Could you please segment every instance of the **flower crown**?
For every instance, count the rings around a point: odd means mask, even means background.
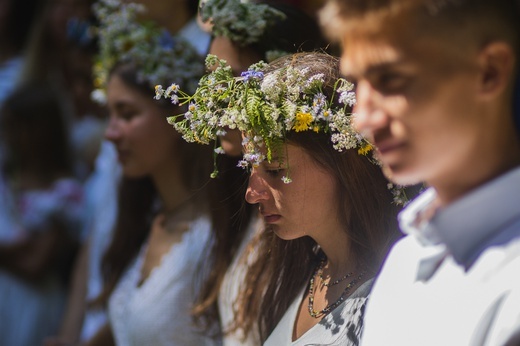
[[[241,166],[256,166],[265,159],[271,160],[273,149],[284,142],[287,131],[312,131],[330,133],[334,148],[340,151],[347,149],[359,148],[360,153],[366,154],[372,150],[370,144],[354,131],[350,125],[350,114],[348,110],[356,101],[352,83],[342,78],[337,79],[334,86],[334,93],[337,97],[340,106],[325,97],[323,93],[324,83],[324,74],[310,75],[309,70],[290,66],[270,73],[265,78],[262,70],[266,68],[267,64],[260,62],[253,65],[239,77],[234,77],[231,68],[222,60],[213,55],[207,55],[206,66],[218,66],[214,71],[202,77],[195,93],[190,95],[182,91],[176,83],[165,89],[160,85],[156,86],[156,99],[168,98],[175,104],[189,104],[187,113],[169,117],[168,121],[181,133],[186,141],[207,144],[225,134],[226,128],[239,130],[246,134],[243,144],[252,143],[256,148],[265,147],[266,155],[261,154],[257,151],[246,154]],[[216,148],[217,153],[222,153],[222,148]]]
[[[239,77],[235,77],[227,62],[209,54],[206,59],[207,68],[218,66],[213,71],[202,77],[195,93],[191,95],[182,91],[177,84],[172,84],[165,89],[160,85],[155,86],[155,99],[168,98],[173,104],[188,105],[188,109],[185,113],[168,117],[168,121],[180,133],[186,141],[204,144],[215,143],[215,168],[210,177],[215,178],[218,174],[216,163],[216,155],[225,153],[221,147],[216,147],[218,136],[224,136],[227,129],[238,129],[244,134],[243,145],[247,151],[238,165],[243,168],[256,167],[264,160],[271,162],[273,155],[286,141],[287,133],[309,131],[329,133],[334,149],[340,151],[357,148],[358,155],[366,155],[374,153],[372,145],[352,128],[350,108],[356,103],[354,85],[345,79],[339,78],[334,81],[332,94],[327,98],[323,92],[326,86],[324,74],[313,74],[309,69],[290,66],[272,71],[264,75],[267,64],[260,62],[253,65]],[[408,200],[404,186],[388,184],[396,204],[405,204]],[[281,177],[284,183],[291,183],[288,167],[287,176]],[[379,161],[371,155],[370,160],[379,165]]]
[[[117,63],[133,62],[139,68],[138,77],[140,81],[149,83],[151,87],[159,83],[164,83],[172,79],[178,81],[186,90],[193,91],[197,88],[197,81],[204,72],[203,60],[192,46],[180,36],[173,36],[167,31],[156,26],[152,23],[139,23],[136,17],[146,9],[143,5],[134,3],[123,3],[119,0],[100,0],[92,6],[100,24],[96,31],[99,38],[100,50],[94,65],[94,82],[96,89],[93,94],[93,98],[103,103],[105,98],[105,90],[109,71]]]
[[[245,46],[259,41],[266,30],[280,20],[284,20],[286,17],[284,13],[271,7],[268,5],[255,3],[248,0],[202,0],[200,8],[201,18],[204,22],[210,21],[213,25],[213,34],[217,36],[224,36],[241,45]]]

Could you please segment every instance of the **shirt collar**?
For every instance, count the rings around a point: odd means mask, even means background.
[[[179,31],[179,35],[186,40],[193,46],[200,56],[205,56],[208,51],[211,38],[211,35],[203,30],[197,23],[196,19],[192,19]]]
[[[476,255],[490,239],[520,215],[520,167],[514,169],[491,181],[473,190],[460,199],[445,207],[437,209],[432,217],[428,220],[420,220],[420,216],[431,207],[436,199],[436,192],[430,188],[409,205],[400,215],[400,224],[403,232],[416,237],[420,243],[426,246],[443,243],[456,261],[468,268]]]

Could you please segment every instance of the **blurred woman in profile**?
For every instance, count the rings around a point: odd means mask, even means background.
[[[224,213],[220,207],[211,203],[210,168],[208,158],[212,157],[211,149],[184,142],[179,134],[172,131],[166,120],[166,116],[179,111],[179,106],[168,102],[160,102],[152,98],[155,84],[171,78],[184,88],[189,89],[196,84],[203,71],[201,59],[194,48],[182,36],[173,36],[152,23],[142,23],[136,20],[140,8],[139,4],[101,1],[96,10],[101,22],[101,50],[99,79],[106,82],[99,91],[105,93],[109,117],[105,138],[114,144],[122,171],[122,180],[119,186],[118,212],[112,238],[102,260],[103,290],[94,303],[108,308],[108,323],[86,342],[87,345],[210,345],[218,342],[200,332],[192,322],[191,310],[199,285],[198,267],[207,260],[206,249],[212,229],[220,225],[217,216]],[[134,37],[150,37],[144,44],[118,45]]]

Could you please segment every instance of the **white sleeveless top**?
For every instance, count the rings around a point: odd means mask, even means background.
[[[373,283],[373,279],[366,282],[356,289],[346,300],[300,337],[296,340],[292,342],[292,336],[296,317],[306,289],[302,290],[301,292],[288,309],[278,324],[265,342],[263,346],[277,346],[292,345],[296,346],[311,345],[340,345],[349,346],[358,345],[363,327],[363,320],[366,303]]]
[[[168,253],[163,256],[160,266],[154,268],[147,279],[138,287],[141,274],[141,269],[146,251],[147,243],[142,248],[139,255],[120,280],[109,300],[108,312],[114,338],[118,346],[167,345],[172,346],[177,345],[182,346],[217,345],[216,341],[209,339],[198,333],[193,325],[190,313],[195,296],[195,285],[194,274],[199,263],[205,259],[207,241],[211,231],[211,224],[207,218],[201,217],[193,222],[189,230],[184,233],[180,242],[173,245]]]

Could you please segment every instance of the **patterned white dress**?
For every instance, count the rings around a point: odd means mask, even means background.
[[[146,280],[139,286],[141,272],[147,245],[143,246],[139,255],[120,280],[109,300],[108,311],[109,319],[117,346],[144,345],[194,346],[205,345],[217,345],[217,342],[200,334],[193,325],[190,312],[196,293],[194,275],[199,264],[205,260],[207,241],[211,232],[211,224],[207,218],[202,217],[195,220],[191,225],[190,229],[184,233],[180,242],[173,245],[168,253],[163,256],[161,263],[158,267],[154,268]]]
[[[265,342],[263,346],[274,346],[291,345],[295,346],[312,345],[341,345],[350,346],[359,345],[359,342],[363,327],[363,320],[366,303],[373,283],[373,279],[366,282],[359,287],[342,303],[315,325],[296,340],[292,342],[292,336],[296,317],[306,289],[295,299],[271,334]]]

